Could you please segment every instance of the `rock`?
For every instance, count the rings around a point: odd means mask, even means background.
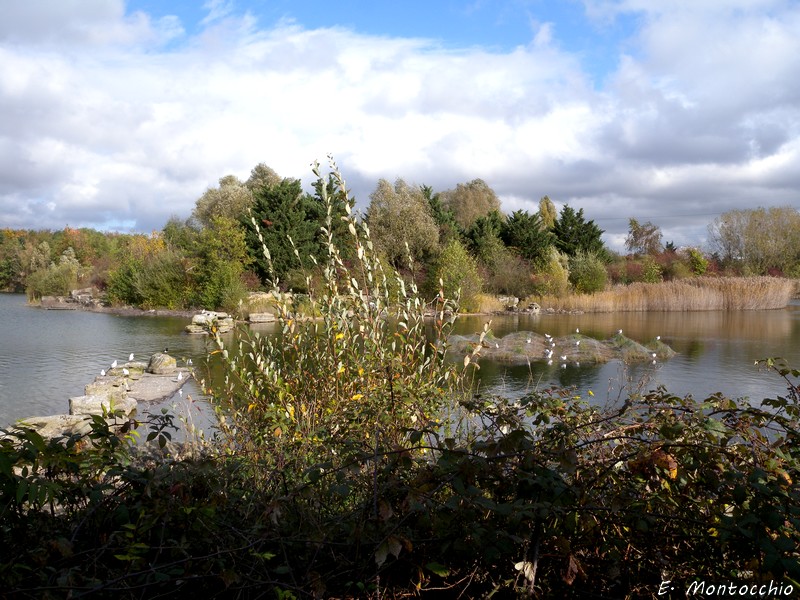
[[[170,374],[176,371],[177,364],[175,358],[165,353],[156,353],[151,356],[146,371],[147,373],[156,374]]]
[[[69,415],[101,415],[121,410],[125,416],[130,416],[136,412],[137,407],[137,403],[134,399],[125,397],[118,399],[112,399],[107,396],[97,395],[86,395],[69,398]]]
[[[46,440],[50,440],[56,437],[87,434],[91,429],[92,418],[87,415],[53,415],[51,416],[35,416],[20,420],[16,423],[16,427],[33,429]]]
[[[186,331],[191,334],[208,334],[214,326],[219,333],[224,333],[230,331],[234,326],[234,320],[228,313],[211,311],[204,311],[193,316],[191,324],[186,326]]]
[[[534,302],[529,304],[527,308],[528,312],[530,312],[534,314],[539,314],[541,310],[540,304]]]
[[[40,303],[41,307],[50,310],[75,310],[78,308],[78,304],[65,297],[59,296],[42,296]]]
[[[86,385],[83,392],[87,396],[97,396],[104,397],[114,402],[118,402],[124,400],[127,395],[122,378],[104,377],[98,377],[95,381]]]
[[[270,323],[276,321],[275,315],[271,313],[251,313],[248,318],[249,322],[254,323]]]

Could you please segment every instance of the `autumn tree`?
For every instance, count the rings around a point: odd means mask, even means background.
[[[766,274],[776,270],[786,274],[800,274],[800,212],[790,206],[727,211],[716,218],[709,227],[710,241],[713,250],[719,254],[724,263],[739,266],[746,274]]]
[[[552,230],[558,217],[558,213],[554,204],[550,198],[546,195],[539,201],[539,213],[543,226],[549,230]]]
[[[625,242],[625,246],[627,250],[635,255],[656,255],[663,251],[662,238],[662,232],[658,226],[649,221],[641,225],[636,218],[629,218],[629,231]]]
[[[251,170],[250,176],[244,185],[252,192],[265,187],[271,187],[277,185],[281,182],[281,177],[270,167],[263,163],[260,163]]]
[[[407,184],[404,180],[398,178],[393,186],[385,179],[380,180],[371,195],[366,217],[374,243],[394,267],[406,266],[406,243],[414,261],[424,261],[433,255],[438,247],[439,229],[432,215],[429,203],[420,187]]]
[[[241,220],[253,205],[254,199],[254,188],[252,189],[233,175],[228,175],[219,179],[219,187],[211,187],[197,200],[193,213],[193,217],[204,226],[208,225],[215,216],[221,216],[237,220]]]
[[[479,217],[484,216],[493,211],[500,211],[500,202],[492,188],[482,179],[475,179],[465,184],[458,184],[455,189],[446,191],[441,193],[441,203],[452,212],[456,221],[462,229],[467,230]]]

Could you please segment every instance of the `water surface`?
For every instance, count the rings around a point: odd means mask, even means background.
[[[658,335],[679,354],[671,360],[655,365],[624,365],[618,360],[603,365],[559,366],[534,363],[530,366],[509,367],[484,361],[478,374],[483,390],[512,397],[550,385],[573,386],[584,395],[591,389],[597,402],[613,401],[638,387],[648,391],[663,383],[673,394],[692,395],[700,400],[717,391],[733,397],[747,397],[755,402],[786,393],[785,384],[774,374],[762,371],[752,364],[758,359],[781,356],[800,369],[800,304],[795,303],[786,309],[770,311],[588,314],[580,315],[524,315],[491,317],[493,333],[499,337],[518,329],[556,336],[572,334],[577,327],[587,336],[606,340],[620,329],[633,340],[646,342]],[[0,294],[0,427],[24,417],[68,412],[68,397],[82,395],[84,386],[115,360],[125,361],[131,352],[141,361],[168,346],[170,354],[180,360],[192,359],[199,368],[207,354],[207,337],[184,334],[185,318],[157,317],[126,317],[78,311],[47,311],[27,306],[24,295]],[[456,333],[478,333],[489,317],[459,317]],[[202,402],[198,384],[190,380],[183,392]],[[261,332],[270,333],[270,326],[260,326]]]

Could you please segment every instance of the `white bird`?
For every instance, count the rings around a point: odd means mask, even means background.
[[[182,387],[181,389],[179,389],[178,393],[180,394],[178,395],[182,397],[183,393]]]
[[[118,363],[117,362],[116,358],[112,363],[111,366],[112,369],[116,368]]]
[[[544,334],[545,338],[549,341],[550,340],[552,336],[550,334],[546,333]]]
[[[619,335],[622,335],[623,334],[623,330],[621,329],[619,329],[618,332]]]
[[[562,355],[560,358],[561,361],[565,361],[567,360],[567,356],[566,355]]]
[[[567,367],[566,363],[562,363],[561,366],[562,369],[566,369],[566,365]]]
[[[658,362],[655,360],[653,360],[652,363],[654,365]]]
[[[657,357],[657,353],[653,352],[651,355],[652,358],[656,358]]]
[[[177,377],[177,381],[182,381],[183,377],[183,373],[179,371]]]
[[[529,336],[526,340],[526,343],[529,344],[531,343],[531,339]]]
[[[578,346],[580,345],[580,340],[576,340],[575,345]]]
[[[103,368],[100,373],[102,377],[106,375],[106,372]]]
[[[553,363],[553,362],[551,359],[547,361],[547,365],[552,365]]]
[[[190,357],[187,362],[187,364],[191,366],[193,363],[192,359]]]
[[[657,337],[656,335],[656,339],[657,341],[661,339],[661,337],[659,334]]]
[[[575,332],[578,333],[580,333],[580,329],[578,328],[576,328]]]
[[[576,361],[575,366],[578,367],[580,366],[580,362],[578,361]]]
[[[499,349],[499,343],[495,343],[495,348],[498,349]]]
[[[129,374],[129,370],[127,368],[123,368],[123,375],[127,377]]]
[[[130,362],[134,360],[134,353],[130,353],[128,361]]]

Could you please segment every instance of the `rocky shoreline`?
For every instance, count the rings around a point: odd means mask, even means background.
[[[115,360],[111,367],[85,386],[84,395],[68,398],[69,414],[63,414],[27,417],[19,420],[6,430],[33,429],[45,440],[74,435],[82,435],[90,432],[93,419],[97,416],[104,417],[111,428],[118,430],[137,416],[140,406],[151,405],[169,398],[178,392],[194,374],[191,365],[178,366],[175,358],[165,353],[157,353],[152,355],[147,363],[131,360],[121,364]]]

